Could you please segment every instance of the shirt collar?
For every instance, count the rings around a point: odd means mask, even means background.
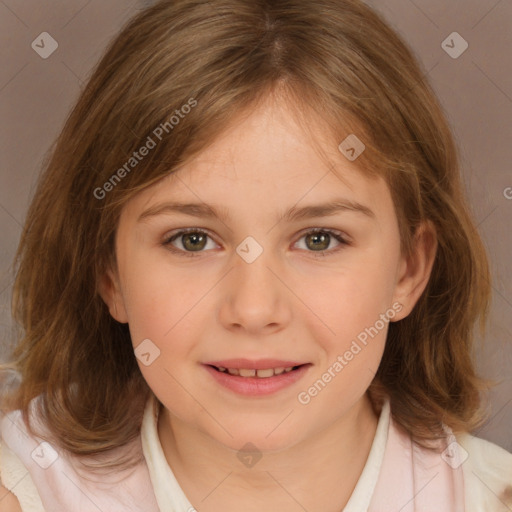
[[[172,470],[166,460],[158,435],[158,418],[160,403],[152,392],[147,404],[142,422],[141,435],[142,445],[155,495],[160,509],[178,512],[187,512],[193,508],[176,479]],[[376,486],[383,460],[387,440],[390,418],[390,409],[389,398],[386,398],[383,403],[378,422],[375,436],[365,465],[352,494],[343,512],[359,512],[367,510]]]

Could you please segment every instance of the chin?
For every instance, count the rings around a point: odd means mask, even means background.
[[[273,427],[269,428],[243,428],[237,429],[226,427],[231,436],[227,434],[224,430],[215,429],[215,432],[210,431],[206,434],[209,435],[228,448],[237,452],[252,451],[263,452],[276,452],[288,449],[299,443],[301,439],[298,432],[289,427],[285,428],[278,427],[280,420],[275,422]]]

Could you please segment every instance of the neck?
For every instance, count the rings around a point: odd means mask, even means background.
[[[244,467],[236,457],[237,452],[221,444],[204,433],[182,422],[162,407],[158,422],[158,433],[166,459],[182,489],[192,505],[203,512],[279,510],[283,512],[305,510],[311,511],[338,512],[345,507],[355,487],[364,467],[376,432],[378,417],[366,393],[347,413],[325,429],[284,450],[265,453],[254,467]]]

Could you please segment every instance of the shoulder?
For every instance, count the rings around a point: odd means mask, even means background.
[[[489,441],[474,436],[468,433],[462,433],[455,436],[461,452],[462,465],[467,503],[481,503],[486,511],[502,510],[503,506],[512,508],[512,454],[503,448]]]
[[[6,488],[0,483],[0,512],[22,512],[22,509],[17,498]]]
[[[0,484],[16,496],[7,496],[7,491],[4,491],[9,508],[2,508],[4,502],[0,500],[0,512],[19,512],[70,511],[102,510],[112,512],[130,510],[140,512],[159,511],[142,447],[140,435],[131,442],[108,454],[101,453],[84,459],[80,459],[59,446],[58,442],[42,442],[38,435],[29,433],[20,410],[10,412],[0,419]],[[136,461],[136,465],[128,467],[124,470],[111,471],[101,467],[108,459]],[[31,423],[36,423],[40,418],[30,410]],[[84,461],[90,462],[93,468],[83,466]],[[15,498],[19,503],[19,508],[11,508],[16,505]],[[37,428],[45,433],[45,428]]]
[[[0,512],[21,512],[29,510],[35,512],[44,510],[37,490],[27,469],[17,455],[11,451],[0,435]]]
[[[20,411],[16,410],[4,415],[0,420],[0,512],[20,512],[25,511],[40,512],[44,510],[38,490],[30,472],[31,464],[36,464],[31,456],[32,449],[39,444],[37,439],[30,437]]]

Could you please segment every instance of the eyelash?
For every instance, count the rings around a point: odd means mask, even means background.
[[[196,228],[187,228],[169,235],[162,243],[162,245],[172,252],[180,256],[191,257],[199,257],[204,251],[197,251],[197,252],[181,250],[174,247],[171,242],[177,239],[184,234],[193,233],[198,233],[207,235],[211,240],[211,238],[208,232],[202,229]],[[328,250],[318,251],[306,251],[311,253],[316,257],[324,257],[332,254],[344,249],[344,247],[350,245],[348,241],[342,236],[342,233],[334,230],[321,228],[314,228],[302,234],[299,240],[310,234],[321,233],[327,234],[335,238],[340,244],[337,248]]]

